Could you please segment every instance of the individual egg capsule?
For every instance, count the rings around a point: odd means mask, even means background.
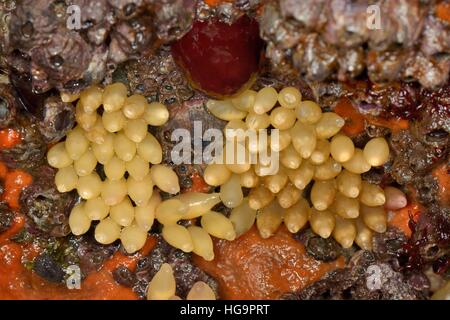
[[[334,239],[345,249],[350,248],[353,244],[356,237],[356,227],[353,221],[348,219],[343,219],[342,217],[336,216],[335,219],[335,226],[332,234]]]
[[[59,143],[50,148],[47,154],[47,160],[50,166],[60,169],[71,165],[73,161],[66,150],[64,141]]]
[[[366,161],[372,166],[380,166],[386,163],[389,159],[389,146],[385,138],[381,137],[377,137],[372,139],[368,141],[363,150],[363,154]]]
[[[146,137],[139,143],[137,145],[137,154],[144,160],[153,164],[157,164],[161,163],[162,159],[162,147],[158,141],[151,133],[147,133]]]
[[[125,197],[122,202],[118,203],[117,205],[111,206],[110,211],[110,217],[119,225],[124,227],[129,226],[130,226],[134,219],[134,208],[129,198]]]
[[[255,210],[258,210],[268,205],[274,198],[274,194],[269,190],[263,186],[258,186],[258,187],[251,189],[248,196],[249,204],[250,207]]]
[[[240,183],[242,187],[249,188],[253,188],[257,186],[259,182],[259,178],[256,174],[253,168],[251,168],[251,169],[245,172],[240,175]]]
[[[363,151],[356,147],[353,155],[351,159],[347,161],[342,163],[342,166],[349,171],[357,174],[361,174],[366,172],[370,170],[371,169],[371,165],[366,161],[363,155]]]
[[[98,115],[96,112],[89,113],[85,112],[83,106],[79,100],[78,102],[75,109],[75,119],[77,123],[83,130],[88,131],[92,129],[97,121]]]
[[[183,202],[178,199],[173,198],[161,202],[156,208],[155,215],[156,218],[161,224],[166,225],[175,224],[184,217],[182,216],[188,211],[188,206]]]
[[[112,219],[108,217],[100,221],[97,225],[95,229],[95,233],[94,236],[97,242],[104,245],[112,243],[118,239],[119,239],[121,230],[120,226]]]
[[[356,235],[355,242],[361,249],[366,250],[372,250],[373,231],[369,229],[363,221],[362,218],[358,218],[355,222],[356,228]]]
[[[106,176],[109,180],[119,180],[123,178],[125,174],[126,170],[126,165],[124,161],[115,156],[113,156],[104,166],[104,172]]]
[[[312,181],[314,175],[315,167],[308,161],[303,161],[299,168],[295,170],[289,170],[288,173],[289,180],[299,189],[301,190],[305,189],[308,184]]]
[[[144,112],[147,105],[147,101],[145,97],[144,96],[135,94],[125,99],[125,101],[122,110],[126,118],[131,119],[137,119],[144,115]]]
[[[208,212],[216,205],[221,202],[219,193],[211,193],[191,192],[187,192],[174,197],[180,200],[188,206],[188,210],[183,217],[183,219],[193,219],[198,217]]]
[[[77,187],[78,181],[78,177],[73,166],[68,166],[63,168],[59,169],[55,176],[55,184],[58,191],[64,193],[62,192],[67,192],[71,191]]]
[[[132,160],[125,163],[126,169],[130,176],[134,178],[136,180],[141,180],[146,176],[147,176],[150,170],[149,163],[137,155],[132,159]]]
[[[289,232],[296,233],[304,227],[308,221],[310,212],[310,208],[307,201],[302,197],[298,202],[284,211],[283,216],[284,223]]]
[[[385,204],[386,198],[383,189],[377,185],[373,184],[370,183],[366,181],[362,181],[362,186],[359,198],[361,202],[367,206],[375,207],[377,206],[381,206]]]
[[[66,103],[74,102],[75,101],[79,99],[80,95],[79,93],[61,92],[60,95],[62,101]]]
[[[263,114],[268,112],[274,107],[277,102],[278,98],[278,94],[276,90],[274,88],[270,87],[265,87],[258,91],[255,98],[255,102],[253,106],[253,111],[257,114]]]
[[[156,208],[161,202],[161,198],[159,192],[154,190],[148,202],[144,205],[135,207],[135,221],[138,226],[147,231],[149,231],[153,225],[156,212]]]
[[[174,170],[167,166],[158,164],[152,166],[150,171],[152,180],[155,185],[161,190],[171,194],[175,194],[180,192],[180,187],[179,183],[178,178]]]
[[[309,220],[312,230],[321,237],[326,239],[330,237],[335,226],[335,216],[331,212],[327,210],[321,211],[312,208],[310,214]]]
[[[109,133],[105,136],[104,141],[102,144],[92,144],[92,150],[97,160],[100,164],[105,165],[114,155],[114,145],[113,143],[114,139],[114,135],[110,133]]]
[[[80,101],[83,106],[85,112],[91,113],[96,111],[98,108],[102,103],[102,97],[103,93],[101,88],[95,85],[92,85],[86,89],[81,92],[80,97]]]
[[[232,120],[227,123],[227,124],[224,129],[225,137],[228,140],[232,140],[241,141],[245,140],[246,136],[247,127],[245,123],[241,120]]]
[[[278,162],[274,159],[269,163],[264,165],[261,161],[255,164],[254,167],[255,174],[259,177],[262,177],[270,175],[274,175],[278,173],[279,169]]]
[[[203,177],[206,183],[211,186],[218,186],[223,184],[226,183],[231,176],[231,171],[227,169],[227,166],[223,164],[214,164],[214,163],[208,165],[205,170],[204,173]]]
[[[310,159],[311,163],[315,165],[319,165],[324,163],[329,159],[330,153],[330,143],[326,140],[322,139],[318,139],[316,143],[316,148],[312,153]]]
[[[337,134],[340,130],[345,124],[345,120],[337,114],[333,112],[325,112],[316,124],[316,133],[318,138],[324,139],[328,139]]]
[[[97,160],[92,150],[87,150],[80,158],[74,161],[74,168],[78,176],[85,176],[91,174],[94,170],[97,164]]]
[[[285,87],[279,92],[278,97],[278,101],[280,105],[286,108],[293,109],[294,109],[300,105],[302,97],[302,95],[298,89],[294,87]]]
[[[76,160],[80,158],[83,154],[85,154],[89,147],[89,141],[85,136],[83,130],[77,126],[72,130],[68,132],[66,136],[65,147],[70,158]]]
[[[434,292],[430,298],[432,300],[450,300],[450,280],[447,281],[447,282],[442,285],[440,284],[436,291],[434,291]]]
[[[111,206],[116,205],[121,202],[125,197],[127,193],[127,185],[126,180],[122,178],[122,179],[113,181],[115,180],[106,179],[103,184],[101,192],[101,196],[106,205]]]
[[[359,201],[357,198],[351,198],[347,197],[340,192],[338,192],[337,191],[335,200],[333,204],[333,211],[337,214],[343,218],[350,219],[356,218],[359,216],[359,212],[360,208]]]
[[[387,215],[385,210],[383,206],[374,207],[370,207],[363,204],[361,204],[360,210],[362,219],[367,226],[372,230],[376,232],[381,233],[385,232],[387,228]]]
[[[107,112],[103,112],[102,117],[102,123],[105,129],[109,132],[113,133],[118,132],[124,128],[127,121],[121,110],[116,110],[118,111]]]
[[[102,121],[100,117],[98,117],[95,124],[90,130],[85,133],[86,138],[91,142],[96,144],[100,144],[104,143],[106,135],[108,133],[103,126],[103,125]]]
[[[143,229],[137,225],[133,224],[124,228],[121,230],[120,239],[123,247],[128,254],[132,254],[143,248],[147,239],[147,231]]]
[[[143,118],[147,123],[148,125],[155,126],[161,126],[168,122],[169,116],[169,112],[167,108],[164,104],[157,102],[153,102],[151,103],[146,105],[144,113]]]
[[[110,207],[106,205],[101,197],[97,197],[88,200],[85,202],[84,209],[86,213],[87,216],[92,220],[101,220],[107,217],[109,213],[110,209]]]
[[[201,216],[201,225],[204,229],[206,231],[211,235],[215,237],[220,239],[224,239],[230,241],[234,240],[236,238],[236,234],[233,225],[229,219],[219,212],[211,211]]]
[[[195,282],[188,294],[186,300],[216,300],[216,297],[214,292],[209,285],[202,281]]]
[[[406,196],[400,189],[390,186],[388,186],[384,188],[385,197],[386,199],[385,206],[387,210],[397,210],[405,207],[408,203],[408,201]]]
[[[85,204],[81,203],[75,206],[72,210],[69,216],[69,226],[72,233],[76,236],[78,236],[86,233],[89,229],[91,225],[91,221],[84,211],[84,205]]]
[[[311,196],[310,194],[311,201],[315,209],[322,211],[328,209],[333,203],[335,199],[336,191],[336,184],[335,180],[326,180],[322,181],[315,181],[311,190]]]
[[[240,174],[246,172],[251,168],[250,157],[244,154],[242,159],[239,158],[239,153],[237,153],[236,156],[235,160],[231,163],[226,163],[226,168],[230,171],[235,174]],[[243,151],[246,152],[248,151]]]
[[[282,130],[286,130],[291,128],[294,124],[296,120],[295,114],[294,110],[283,107],[276,107],[271,111],[270,116],[272,126],[277,129]]]
[[[279,130],[279,138],[273,140],[272,137],[269,141],[270,146],[272,151],[280,152],[287,148],[291,143],[291,141],[290,130]]]
[[[123,132],[118,132],[120,133],[115,134],[113,142],[114,150],[118,158],[126,162],[127,161],[131,161],[135,155],[136,153],[136,144],[127,137],[126,136]]]
[[[289,145],[289,146],[282,151],[281,150],[280,156],[280,160],[281,164],[287,168],[291,169],[295,169],[299,168],[302,162],[302,158],[298,152],[296,151],[292,145]]]
[[[248,129],[255,130],[265,129],[269,127],[271,123],[271,120],[269,115],[265,113],[261,114],[250,112],[247,116],[245,120],[246,125]]]
[[[342,167],[340,163],[336,162],[333,158],[328,158],[324,163],[316,166],[314,175],[314,179],[317,180],[327,180],[335,178],[342,171]]]
[[[127,180],[127,186],[128,194],[137,206],[145,205],[150,198],[153,192],[153,186],[154,186],[152,178],[149,174],[139,181],[130,176]]]
[[[155,275],[149,283],[147,289],[147,300],[168,300],[175,295],[176,291],[176,281],[171,266],[167,263],[163,263],[159,271]]]
[[[231,99],[231,101],[234,107],[242,111],[250,112],[253,108],[254,103],[256,98],[257,92],[253,90],[245,90],[244,92],[235,97]]]
[[[243,198],[243,194],[242,189],[240,185],[240,177],[236,174],[232,174],[229,180],[223,184],[220,188],[220,197],[224,205],[229,208],[233,208],[237,206],[242,202]]]
[[[99,196],[102,190],[102,182],[100,178],[97,173],[94,172],[90,174],[89,175],[80,177],[78,181],[77,190],[80,197],[87,200]]]
[[[229,121],[234,120],[245,119],[247,112],[238,109],[234,107],[230,100],[215,100],[209,99],[206,104],[206,108],[216,117],[222,120]]]
[[[188,230],[192,239],[193,245],[193,252],[207,261],[213,261],[214,257],[213,243],[210,235],[203,228],[196,226],[188,226]]]
[[[280,206],[285,209],[290,207],[294,205],[300,199],[301,195],[301,191],[298,189],[293,185],[289,183],[289,184],[282,189],[277,195],[277,200]]]
[[[296,114],[297,118],[301,123],[308,124],[313,124],[317,123],[320,119],[322,115],[322,111],[319,105],[313,101],[307,100],[303,101],[301,101],[299,105],[296,107]]]
[[[248,198],[244,198],[244,199],[240,205],[236,207],[232,210],[229,218],[233,225],[237,238],[249,230],[253,225],[255,221],[256,217],[256,210],[252,209],[249,205]]]
[[[276,194],[278,193],[284,188],[288,181],[288,177],[286,173],[282,170],[279,170],[277,174],[275,175],[269,175],[264,177],[263,180],[264,186],[269,189],[272,193]]]
[[[339,134],[333,137],[330,144],[330,152],[332,157],[337,161],[342,163],[348,161],[354,156],[355,148],[352,140],[347,136]]]
[[[304,124],[298,121],[291,129],[292,144],[295,149],[300,155],[302,158],[306,159],[310,157],[313,152],[316,148],[317,139],[316,138],[316,134],[315,130],[313,126],[308,124]]]
[[[176,224],[172,224],[170,225],[165,225],[162,230],[162,236],[166,242],[170,244],[171,246],[181,250],[185,252],[192,252],[194,248],[192,238],[189,232],[186,227]]]
[[[358,198],[359,194],[362,187],[362,182],[360,174],[353,173],[345,169],[343,169],[336,179],[338,191],[347,197],[352,198]]]
[[[127,87],[122,83],[119,82],[106,86],[103,92],[103,107],[106,112],[110,112],[117,111],[121,109],[124,103],[127,96]]]
[[[264,240],[274,235],[280,226],[282,222],[283,210],[276,201],[272,201],[272,202],[263,208],[257,213],[256,220],[256,225],[258,229],[260,235]]]

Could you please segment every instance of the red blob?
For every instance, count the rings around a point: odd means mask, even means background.
[[[256,21],[244,15],[231,25],[219,21],[215,19],[204,22],[196,21],[190,31],[182,38],[172,45],[172,53],[174,58],[185,70],[195,86],[209,93],[221,96],[234,94],[247,83],[253,74],[258,71],[261,50],[263,46],[263,42],[259,36],[259,27]]]

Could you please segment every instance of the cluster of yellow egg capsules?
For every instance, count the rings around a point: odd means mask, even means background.
[[[291,233],[296,233],[308,223],[315,233],[324,238],[332,237],[345,248],[349,247],[355,242],[364,249],[371,249],[372,232],[382,232],[386,231],[387,217],[384,207],[385,197],[383,189],[378,186],[362,180],[360,175],[374,167],[383,165],[389,158],[389,147],[385,139],[381,137],[371,139],[362,149],[356,148],[349,137],[340,132],[345,123],[344,119],[333,112],[323,112],[318,104],[312,101],[302,101],[301,93],[294,87],[286,87],[278,93],[273,87],[265,87],[259,91],[247,90],[235,98],[223,101],[213,100],[208,101],[207,108],[213,115],[228,122],[225,128],[225,137],[224,154],[240,143],[245,149],[244,162],[237,162],[215,161],[205,169],[204,178],[210,186],[220,186],[220,198],[224,205],[232,209],[230,217],[237,236],[249,230],[255,221],[260,234],[264,239],[272,236],[283,222]],[[269,138],[265,143],[251,141],[248,136],[239,141],[238,135],[231,133],[238,129],[255,131],[258,138],[262,135],[259,130],[267,129],[271,126],[279,131],[279,140],[274,142]],[[262,150],[268,152],[279,152],[279,164],[274,171],[267,164],[260,161],[258,154]],[[312,182],[309,201],[302,197],[302,192]],[[248,196],[244,197],[241,187],[250,188]],[[257,159],[256,163],[251,161],[252,156]]]
[[[160,126],[167,122],[170,114],[164,105],[156,102],[148,103],[145,97],[141,95],[127,96],[127,87],[121,83],[114,83],[103,88],[94,85],[75,95],[62,94],[61,99],[66,102],[78,101],[76,107],[76,118],[77,124],[67,135],[65,140],[55,145],[48,151],[47,158],[49,164],[58,170],[55,176],[55,184],[59,192],[69,192],[75,189],[83,200],[72,209],[69,219],[69,225],[74,235],[82,235],[90,229],[92,221],[99,221],[95,228],[95,238],[99,243],[108,244],[120,239],[126,251],[132,253],[143,247],[147,238],[147,233],[153,224],[155,207],[161,202],[158,190],[153,190],[155,186],[166,193],[177,194],[180,190],[177,174],[172,169],[162,164],[162,148],[158,141],[148,130],[148,126]],[[102,167],[106,177],[103,182],[96,169],[99,163]]]
[[[147,300],[181,300],[181,298],[176,295],[176,282],[172,268],[168,263],[164,263],[149,283],[147,290]],[[215,293],[207,283],[198,280],[192,287],[187,295],[186,300],[215,300],[216,298]]]

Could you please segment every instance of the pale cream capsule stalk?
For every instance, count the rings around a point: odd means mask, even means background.
[[[340,192],[347,197],[352,198],[356,198],[359,196],[362,186],[362,180],[360,175],[349,171],[345,169],[336,177],[337,187]]]
[[[342,168],[341,164],[337,162],[332,158],[328,158],[324,163],[316,166],[314,175],[314,179],[317,180],[327,180],[335,178],[340,172],[341,172]]]
[[[316,144],[316,148],[312,153],[310,159],[311,163],[315,165],[319,165],[322,164],[329,159],[330,153],[330,144],[327,140],[319,139],[318,139]]]
[[[72,210],[69,217],[69,225],[72,233],[77,236],[86,233],[89,229],[91,225],[91,221],[84,211],[84,205],[85,204],[81,203],[75,206]]]
[[[144,119],[147,123],[148,124],[152,126],[161,126],[165,124],[168,120],[169,118],[169,112],[166,106],[165,105],[158,102],[152,102],[146,106],[143,117]]]
[[[257,210],[258,210],[268,205],[274,198],[275,197],[273,193],[269,190],[263,186],[259,186],[257,187],[252,189],[249,194],[248,197],[249,201],[249,205],[252,209]]]
[[[377,137],[370,140],[365,146],[363,150],[363,154],[366,161],[372,166],[380,166],[386,163],[389,159],[389,146],[385,138],[381,137]]]
[[[81,198],[86,200],[94,198],[100,195],[100,194],[102,190],[102,182],[100,178],[97,173],[94,172],[86,176],[80,177],[78,181],[77,188],[78,193]]]
[[[197,281],[192,287],[187,296],[186,300],[216,300],[216,297],[214,292],[209,286],[209,285],[204,282],[200,281]]]
[[[176,224],[171,225],[167,225],[163,227],[162,232],[162,236],[166,242],[167,242],[172,246],[181,250],[185,252],[192,252],[194,247],[191,235],[190,234],[186,227]]]
[[[313,231],[320,236],[325,239],[330,237],[335,226],[335,217],[329,210],[321,211],[317,210],[312,207],[309,219],[310,224]]]
[[[96,241],[102,244],[110,244],[119,239],[120,235],[121,228],[120,227],[114,220],[108,217],[100,221],[97,225],[95,229],[95,233],[94,238],[95,236]]]
[[[191,192],[187,192],[189,193],[184,193],[174,197],[180,200],[188,206],[188,210],[183,217],[183,219],[191,219],[196,218],[210,211],[211,207],[212,208],[220,202],[220,193],[209,193]]]
[[[366,172],[370,170],[371,169],[371,165],[366,161],[362,150],[358,148],[355,148],[353,156],[350,160],[347,161],[342,163],[342,166],[349,171],[356,174],[361,174]]]
[[[157,164],[161,163],[162,159],[162,148],[159,142],[151,133],[147,133],[146,137],[139,143],[137,145],[137,154],[144,160],[153,164]]]
[[[280,206],[285,209],[290,207],[297,203],[301,196],[301,191],[291,184],[289,184],[283,188],[277,195],[277,200]]]
[[[79,159],[75,160],[74,161],[74,168],[78,176],[86,176],[92,173],[94,170],[97,164],[97,160],[92,150],[87,150]]]
[[[122,178],[122,179],[118,180],[114,180],[106,179],[103,183],[101,192],[101,196],[106,205],[112,206],[117,204],[121,202],[127,194],[127,185],[126,180]]]
[[[147,300],[168,300],[176,294],[176,283],[172,268],[168,263],[164,263],[149,283],[147,290]]]
[[[146,204],[152,195],[153,191],[153,186],[154,186],[152,177],[149,174],[139,181],[130,176],[127,180],[127,186],[128,194],[133,201],[134,201],[137,206],[141,206]]]
[[[118,132],[120,133],[115,134],[113,142],[114,150],[117,157],[122,160],[126,162],[132,160],[136,153],[136,143],[130,140],[123,132]]]
[[[383,189],[377,185],[373,184],[370,183],[366,181],[362,181],[362,187],[359,199],[360,199],[361,203],[365,204],[366,206],[370,206],[374,207],[377,206],[381,206],[385,204],[386,198]]]
[[[355,223],[357,232],[355,240],[355,242],[361,249],[368,250],[372,250],[373,231],[368,228],[361,218],[357,218]]]
[[[306,187],[311,181],[313,179],[315,168],[309,161],[303,161],[299,168],[295,170],[288,171],[288,176],[290,180],[298,189],[302,190],[306,188]]]
[[[278,101],[280,105],[286,108],[293,109],[294,109],[300,105],[302,97],[302,95],[298,89],[294,87],[285,87],[279,92],[278,97]]]
[[[299,153],[302,158],[306,159],[310,157],[313,152],[316,148],[317,139],[316,138],[316,133],[315,129],[312,125],[306,124],[302,124],[301,122],[297,122],[291,129],[292,144],[296,151]]]
[[[238,174],[233,174],[227,182],[220,186],[220,197],[224,205],[229,208],[234,208],[238,206],[242,202],[243,198],[243,194],[242,189],[240,185],[240,178]]]
[[[345,162],[349,160],[353,157],[355,150],[355,148],[353,142],[348,136],[342,135],[341,136],[340,134],[333,137],[330,144],[330,151],[331,155],[336,161],[341,162]]]
[[[363,220],[366,225],[372,230],[376,232],[381,233],[385,232],[387,228],[387,215],[385,210],[383,206],[373,207],[369,207],[363,204],[361,204],[360,212]]]
[[[256,224],[259,231],[260,236],[264,239],[268,238],[275,234],[282,222],[283,210],[276,201],[272,201],[270,204],[263,208],[257,213],[256,220]]]
[[[242,111],[244,111],[248,112],[253,109],[253,107],[255,100],[257,92],[253,90],[246,90],[241,94],[236,97],[232,98],[231,101],[234,107]]]
[[[296,115],[298,120],[302,123],[309,124],[313,124],[317,123],[320,119],[322,115],[322,111],[319,105],[316,103],[312,101],[306,100],[307,101],[302,101],[299,106],[296,107]]]
[[[311,190],[311,196],[310,194],[311,201],[315,209],[320,210],[325,210],[329,208],[333,203],[335,198],[336,192],[336,184],[335,180],[326,180],[324,181],[315,181]]]
[[[152,166],[150,172],[153,183],[161,190],[168,193],[172,194],[176,194],[180,192],[180,187],[178,177],[174,171],[174,170],[167,166],[158,164]]]
[[[127,253],[132,254],[143,248],[147,239],[147,231],[143,229],[137,225],[133,224],[133,225],[123,228],[120,235],[120,239],[122,244],[124,248]]]
[[[60,142],[52,147],[53,148],[50,148],[47,154],[47,160],[50,166],[60,169],[71,165],[73,161],[66,150],[64,142]]]
[[[351,198],[347,197],[340,192],[338,192],[337,191],[335,200],[333,204],[333,208],[334,212],[342,217],[342,218],[349,219],[357,218],[359,215],[360,206],[359,201],[357,198]]]
[[[67,152],[69,156],[72,160],[76,160],[80,158],[87,151],[89,147],[89,142],[84,133],[82,129],[78,126],[73,129],[67,133],[65,143],[65,147]]]
[[[238,109],[234,107],[230,100],[226,100],[222,101],[210,99],[206,104],[207,109],[216,117],[225,121],[238,120],[245,118],[247,114],[247,112]]]
[[[127,96],[127,87],[122,83],[119,82],[106,86],[103,92],[103,107],[106,112],[111,112],[116,111],[121,109],[124,103]]]
[[[165,225],[169,225],[176,224],[183,216],[188,210],[188,206],[184,203],[178,199],[173,198],[164,201],[159,204],[156,208],[155,217],[161,224]]]
[[[102,103],[102,96],[103,92],[101,88],[95,85],[93,85],[88,88],[82,91],[80,95],[80,101],[83,106],[85,112],[90,113],[95,112],[97,109]]]
[[[335,226],[332,234],[334,239],[344,248],[350,248],[353,244],[356,237],[356,227],[353,221],[348,219],[344,219],[336,215],[335,220]]]
[[[90,199],[85,202],[84,207],[87,216],[92,220],[101,220],[107,217],[109,213],[110,209],[110,207],[106,205],[101,197],[95,197],[97,198]]]
[[[113,142],[114,138],[114,134],[108,133],[105,137],[104,142],[101,144],[91,144],[92,150],[96,158],[99,163],[105,165],[114,155],[114,146]]]
[[[278,98],[278,94],[276,90],[274,88],[270,87],[265,87],[258,91],[255,98],[255,102],[253,106],[253,111],[257,114],[263,114],[268,112],[274,107],[277,102]]]
[[[55,184],[58,191],[63,193],[71,191],[77,187],[78,181],[78,175],[77,175],[73,166],[69,166],[59,169],[55,176]]]
[[[214,211],[210,211],[202,216],[201,221],[201,226],[211,235],[217,238],[231,241],[236,238],[236,234],[233,225],[230,220],[222,214]]]
[[[305,198],[301,198],[297,203],[290,207],[285,210],[283,216],[284,223],[290,233],[296,233],[304,227],[308,221],[310,212],[310,207]]]
[[[130,226],[134,219],[134,208],[129,198],[125,197],[123,201],[116,205],[110,207],[110,217],[119,225],[124,227],[129,226]]]
[[[255,221],[256,217],[256,210],[252,209],[249,205],[248,198],[244,198],[241,204],[232,210],[229,218],[233,225],[237,236],[238,237],[248,231],[253,225]]]
[[[135,218],[136,224],[146,231],[149,231],[153,225],[154,221],[156,208],[161,202],[161,198],[159,192],[154,190],[149,200],[146,205],[135,207]]]
[[[328,139],[337,134],[340,130],[345,124],[345,120],[334,112],[325,112],[320,119],[316,124],[316,129],[317,137],[323,139]]]
[[[210,235],[203,228],[196,226],[190,226],[187,228],[191,236],[193,244],[193,252],[201,257],[207,261],[213,261],[214,257],[213,243]]]

